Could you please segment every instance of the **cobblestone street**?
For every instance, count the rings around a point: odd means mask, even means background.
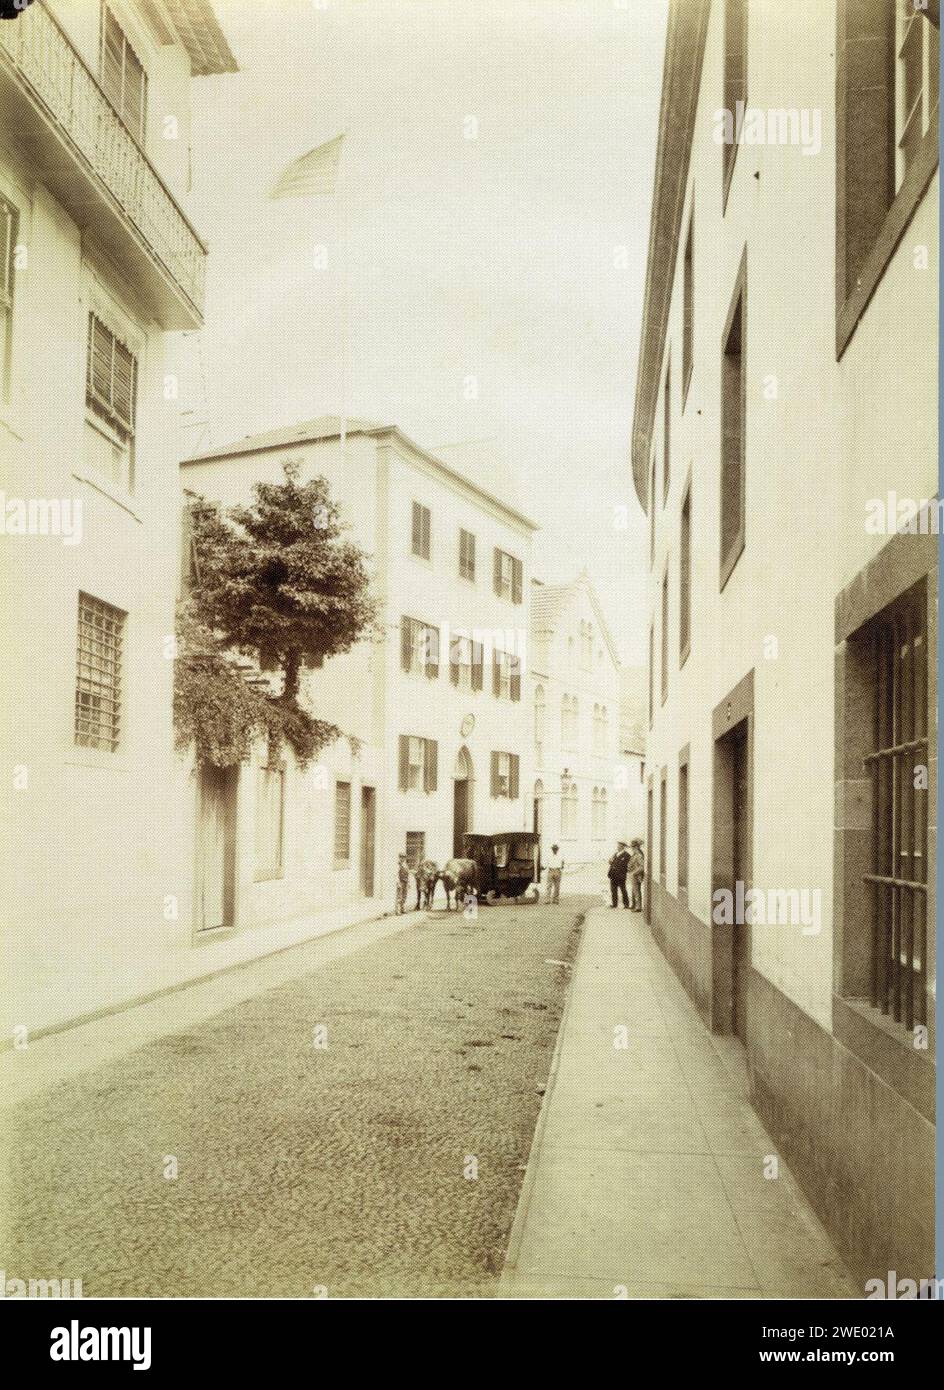
[[[557,906],[482,908],[474,921],[440,911],[414,917],[405,928],[221,1012],[64,1081],[11,1111],[4,1206],[12,1224],[0,1254],[7,1277],[82,1278],[85,1296],[307,1296],[321,1288],[330,1296],[486,1295],[495,1291],[550,1063],[581,916],[591,899],[572,895]],[[327,1047],[314,1044],[318,1027],[326,1030]]]

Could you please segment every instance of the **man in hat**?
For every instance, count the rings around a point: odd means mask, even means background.
[[[645,859],[641,840],[637,838],[630,842],[629,874],[631,885],[631,910],[641,912],[643,907],[642,894],[642,886],[645,874]]]
[[[615,909],[618,905],[617,899],[618,891],[621,895],[623,907],[629,909],[629,902],[626,886],[630,860],[629,849],[625,842],[619,840],[616,852],[609,862],[608,875],[611,891],[611,907]]]

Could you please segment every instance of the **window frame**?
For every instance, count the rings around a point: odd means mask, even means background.
[[[691,468],[685,485],[679,517],[679,671],[683,668],[691,652],[692,624],[692,604],[693,594],[691,549],[692,473]]]
[[[746,535],[747,389],[747,250],[745,246],[735,281],[721,341],[721,401],[719,551],[719,591],[723,591],[745,548]],[[727,359],[733,355],[729,349],[736,319],[738,323],[738,373],[737,390],[739,431],[737,443],[738,489],[738,523],[725,550],[724,543],[728,470],[732,456],[728,440],[731,392]]]
[[[411,500],[411,554],[413,558],[418,559],[428,564],[432,564],[432,549],[431,508],[416,499]]]
[[[149,74],[146,66],[118,16],[107,2],[103,0],[100,11],[99,82],[102,91],[114,111],[142,151],[146,151],[148,121]],[[130,118],[131,112],[126,101],[126,70],[128,53],[141,73],[141,104],[139,128],[135,129]],[[106,62],[109,21],[120,34],[122,43],[120,85],[120,90],[116,93],[112,90]]]
[[[740,128],[736,123],[737,101],[746,111],[748,88],[749,25],[749,0],[722,0],[722,109],[730,112],[732,119],[732,143],[722,142],[722,217],[725,213],[740,143]],[[733,33],[739,35],[739,47],[733,50],[730,41]],[[735,71],[735,58],[739,67],[739,73]],[[731,22],[740,18],[739,26]]]
[[[334,869],[346,869],[350,867],[352,838],[352,788],[350,780],[336,779],[335,783],[334,830]],[[345,799],[346,792],[346,807],[341,806]],[[341,815],[343,808],[346,815]]]
[[[77,595],[76,660],[74,685],[73,742],[75,747],[109,756],[122,752],[124,738],[125,694],[124,690],[125,642],[128,612],[81,589]],[[89,642],[96,642],[100,648],[103,639],[94,637],[95,624],[92,624],[92,635],[83,647],[83,604],[90,614],[96,614],[101,619],[115,624],[114,653],[110,660],[114,668],[114,675],[110,682],[95,678],[90,674],[83,675],[83,667],[92,672],[99,668],[103,657]],[[92,710],[92,704],[82,705],[80,699],[84,695],[96,700],[108,699],[112,708],[110,732],[100,719],[96,720],[100,732],[80,731],[80,723],[92,724],[93,720],[88,713],[81,714],[80,710]]]

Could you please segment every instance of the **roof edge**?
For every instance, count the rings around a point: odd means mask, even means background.
[[[636,491],[644,511],[648,511],[648,462],[680,235],[696,110],[701,82],[710,0],[670,0],[667,30],[642,321],[638,359],[631,450],[631,463]]]

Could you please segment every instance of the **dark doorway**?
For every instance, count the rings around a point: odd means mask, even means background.
[[[375,888],[375,838],[376,796],[374,787],[363,786],[361,793],[361,881],[362,893],[368,897],[374,896]]]
[[[471,809],[472,763],[467,749],[463,747],[457,757],[453,775],[454,779],[453,832],[453,857],[463,857],[463,836],[471,830]]]
[[[198,788],[195,901],[194,906],[194,924],[197,932],[232,927],[234,923],[235,873],[236,804],[239,767],[219,768],[206,762],[200,766]]]
[[[746,1041],[748,981],[751,963],[751,928],[743,919],[745,898],[752,879],[751,844],[750,722],[744,718],[715,743],[714,874],[714,889],[724,888],[730,892],[734,918],[731,928],[730,993],[730,1031],[742,1041]]]
[[[644,906],[644,919],[647,925],[651,925],[652,916],[651,891],[651,873],[653,833],[653,789],[650,781],[647,793],[647,823],[645,853]]]

